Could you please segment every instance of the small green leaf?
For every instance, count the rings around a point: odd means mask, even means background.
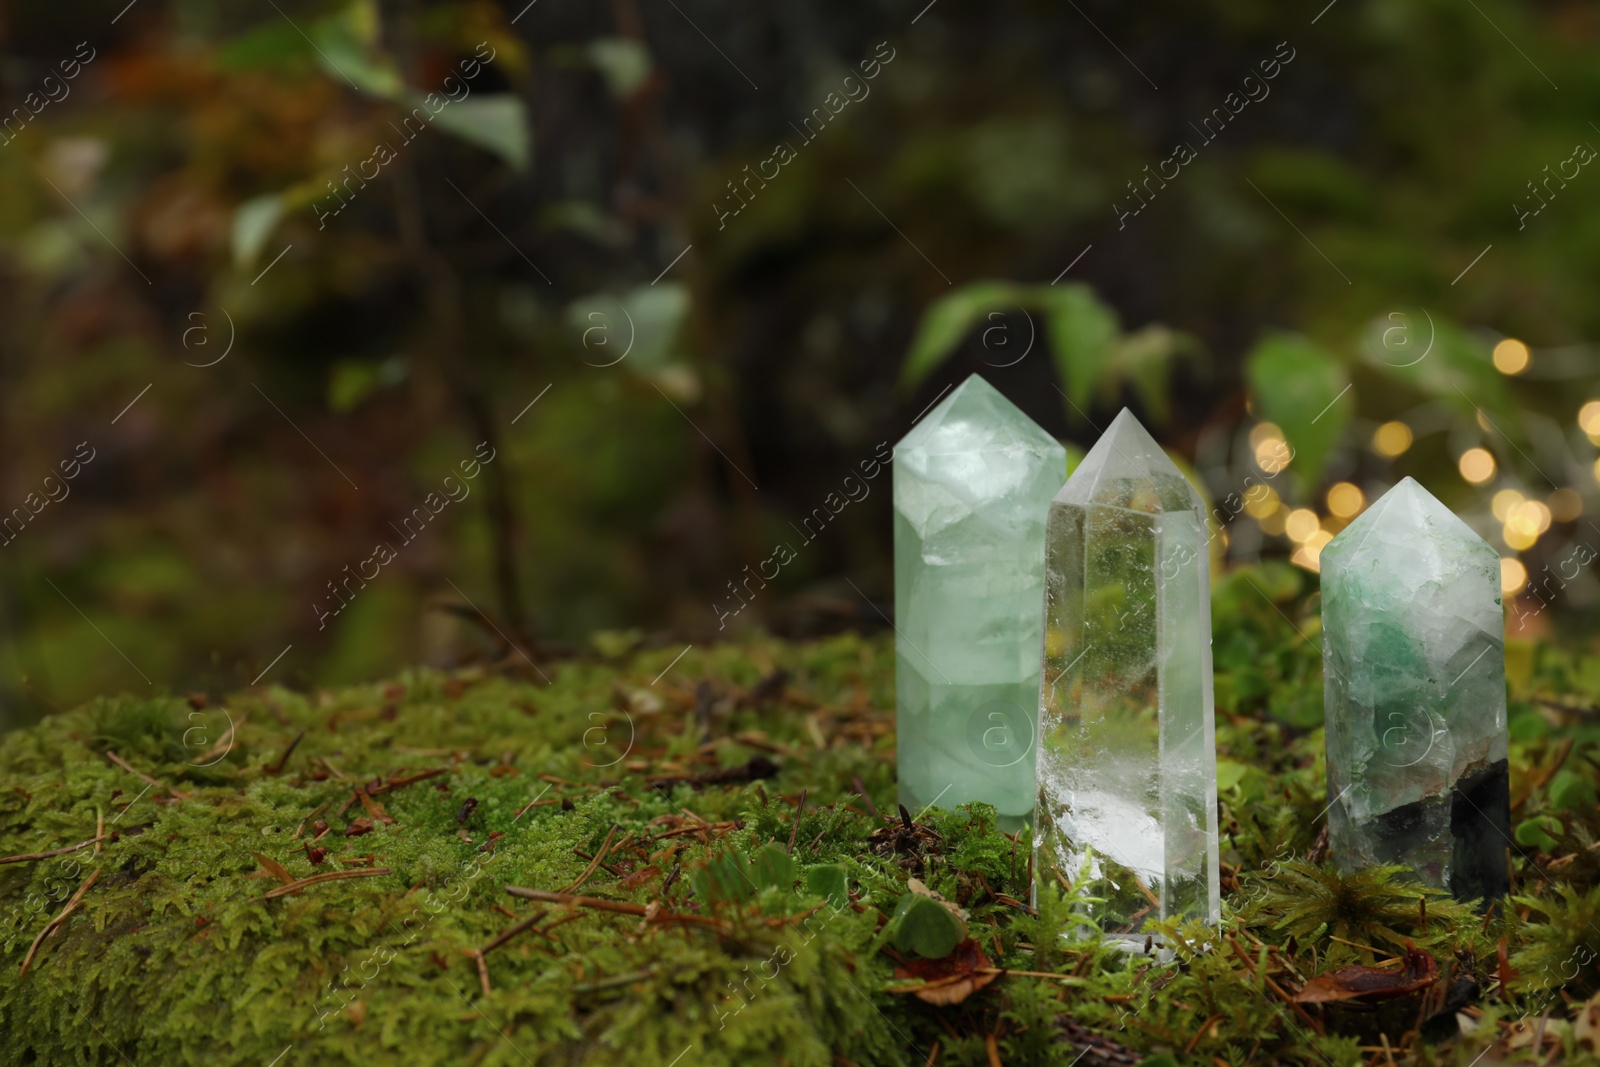
[[[756,853],[752,869],[755,882],[763,888],[772,887],[787,891],[793,888],[795,877],[795,869],[793,861],[783,846],[774,842],[766,845]]]
[[[1217,761],[1217,786],[1219,793],[1226,792],[1239,784],[1249,769],[1248,765],[1220,758]]]
[[[1549,815],[1542,815],[1522,821],[1516,827],[1513,834],[1518,844],[1548,850],[1556,846],[1557,840],[1554,835],[1562,832],[1563,826],[1560,819]]]
[[[954,352],[975,325],[990,311],[1016,310],[1019,305],[1017,286],[1009,282],[981,281],[963,285],[934,302],[924,313],[902,371],[902,386],[913,387]]]
[[[825,898],[836,907],[843,907],[849,903],[848,880],[845,866],[837,864],[822,864],[809,867],[805,875],[806,890],[808,894]]]
[[[680,284],[663,282],[656,286],[645,285],[620,294],[598,293],[580,298],[567,305],[566,316],[569,326],[578,333],[585,363],[597,367],[611,366],[626,360],[625,367],[641,377],[649,377],[660,372],[668,364],[690,304],[688,289]]]
[[[645,83],[652,69],[651,57],[642,42],[630,38],[604,37],[593,40],[586,48],[590,61],[601,74],[613,96],[622,99],[629,97]]]
[[[942,904],[928,897],[908,892],[899,901],[890,922],[894,930],[892,940],[896,948],[904,952],[913,952],[927,959],[944,958],[968,935],[965,923]]]
[[[531,159],[531,145],[525,105],[521,98],[509,93],[472,95],[459,101],[447,103],[432,119],[442,129],[468,142],[498,155],[514,169],[520,171],[526,169]],[[423,106],[419,98],[416,106]]]
[[[284,198],[279,194],[269,194],[246,201],[235,210],[232,227],[233,256],[236,267],[243,269],[256,259],[284,212]]]
[[[1595,786],[1580,774],[1569,768],[1565,768],[1555,775],[1548,787],[1550,802],[1553,808],[1577,812],[1590,810],[1595,804],[1597,799]]]
[[[1046,329],[1059,373],[1071,402],[1069,409],[1074,419],[1084,418],[1097,390],[1103,389],[1116,356],[1120,330],[1116,314],[1086,286],[1079,284],[1038,287],[1036,299],[1046,316]]]
[[[367,0],[358,0],[339,13],[317,21],[309,31],[320,63],[330,78],[355,85],[359,90],[384,99],[399,99],[404,87],[393,59],[382,50],[376,6]]]
[[[1345,367],[1331,354],[1311,340],[1298,335],[1275,333],[1264,336],[1247,358],[1246,374],[1261,416],[1279,426],[1295,455],[1291,466],[1302,491],[1309,493],[1316,489],[1324,467],[1354,408],[1354,399],[1348,392],[1349,380]]]

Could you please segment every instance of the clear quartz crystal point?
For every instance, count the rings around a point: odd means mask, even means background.
[[[935,803],[945,808],[976,800],[996,806],[1007,829],[1019,829],[1032,811],[1034,790],[1033,747],[1039,679],[1045,512],[1066,473],[1064,448],[981,377],[973,374],[918,423],[895,447],[893,462],[898,762],[900,801],[914,814]]]
[[[1041,884],[1080,886],[1090,915],[1108,936],[1137,938],[1147,918],[1220,920],[1220,894],[1207,528],[1203,504],[1192,487],[1130,411],[1121,411],[1050,505],[1047,531],[1044,673],[1040,696],[1040,743],[1037,754],[1036,877]]]
[[[1425,881],[1464,900],[1504,895],[1509,889],[1506,852],[1510,838],[1504,650],[1499,558],[1495,550],[1409,476],[1389,491],[1328,544],[1320,553],[1330,845],[1337,864],[1346,871],[1382,864],[1408,865]]]

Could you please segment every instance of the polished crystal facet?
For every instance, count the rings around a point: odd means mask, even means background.
[[[1032,810],[1034,788],[1033,745],[1039,680],[1045,513],[1066,472],[1062,446],[981,378],[974,374],[921,420],[893,451],[899,799],[914,813],[935,802],[944,807],[977,800],[995,805],[1007,827],[1019,828]]]
[[[1411,478],[1405,478],[1321,550],[1323,637],[1330,844],[1340,868],[1350,870],[1381,864],[1409,865],[1425,881],[1467,899],[1504,895],[1508,888],[1506,850],[1510,843],[1504,654],[1499,558],[1495,550]]]
[[[1135,937],[1148,918],[1220,919],[1220,902],[1207,527],[1200,497],[1137,420],[1124,409],[1051,503],[1048,522],[1044,662],[1037,772],[1036,877],[1044,884],[1081,885],[1093,917],[1108,935]]]

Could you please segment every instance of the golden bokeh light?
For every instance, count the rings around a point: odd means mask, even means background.
[[[1600,436],[1600,399],[1587,401],[1580,409],[1577,418],[1578,424],[1583,431],[1591,436]]]
[[[1505,522],[1514,508],[1523,503],[1525,499],[1521,493],[1514,489],[1504,489],[1494,494],[1491,504],[1492,513],[1497,520]]]
[[[1261,422],[1251,429],[1249,438],[1257,465],[1267,474],[1275,474],[1287,467],[1291,457],[1291,453],[1282,432],[1278,426],[1269,422]]]
[[[1255,499],[1246,499],[1244,510],[1254,518],[1264,518],[1279,509],[1281,502],[1276,491],[1269,487],[1265,487],[1265,492]]]
[[[1399,421],[1391,421],[1383,424],[1374,432],[1372,448],[1379,454],[1388,457],[1399,456],[1409,449],[1413,441],[1413,433],[1406,423]]]
[[[1527,345],[1515,338],[1507,338],[1502,340],[1494,347],[1492,356],[1495,367],[1503,374],[1512,375],[1517,374],[1526,369],[1530,361],[1530,353]]]
[[[1513,558],[1503,558],[1500,563],[1502,595],[1508,597],[1516,595],[1527,585],[1527,570],[1520,560]]]
[[[1365,503],[1363,492],[1356,486],[1348,482],[1340,482],[1330,488],[1326,497],[1329,510],[1332,515],[1340,519],[1349,519],[1360,513]]]
[[[1269,422],[1262,422],[1252,427],[1249,436],[1249,440],[1253,449],[1258,449],[1264,442],[1276,440],[1283,440],[1283,434],[1281,430],[1276,424]]]
[[[1493,477],[1496,471],[1496,464],[1492,455],[1485,449],[1480,447],[1470,449],[1461,455],[1458,465],[1462,477],[1469,482],[1476,485],[1485,483]]]
[[[1519,543],[1513,546],[1521,549],[1529,546],[1549,528],[1552,517],[1551,511],[1543,502],[1535,500],[1526,500],[1509,509],[1504,524],[1509,545],[1513,534]]]
[[[1305,542],[1320,531],[1320,522],[1315,512],[1304,507],[1290,512],[1285,521],[1285,530],[1292,541],[1299,542]]]

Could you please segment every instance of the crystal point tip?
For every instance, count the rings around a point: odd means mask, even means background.
[[[1204,505],[1192,486],[1143,425],[1127,408],[1123,408],[1100,437],[1055,497],[1057,503],[1110,505],[1148,512],[1203,511]]]

